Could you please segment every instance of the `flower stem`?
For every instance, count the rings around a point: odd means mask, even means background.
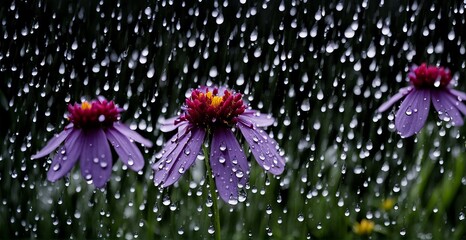
[[[207,175],[209,186],[211,196],[212,200],[213,222],[215,232],[214,233],[215,240],[219,240],[221,239],[220,218],[218,205],[217,200],[217,194],[215,190],[215,185],[214,180],[212,176],[212,172],[209,161],[209,149],[204,144],[203,149],[204,155],[205,159],[204,159],[207,171]]]

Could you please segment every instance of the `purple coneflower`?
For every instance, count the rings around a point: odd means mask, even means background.
[[[419,66],[412,68],[408,76],[412,86],[401,88],[397,94],[396,94],[378,108],[379,113],[385,111],[389,108],[396,102],[406,96],[401,105],[395,117],[395,125],[397,130],[402,137],[408,137],[419,132],[426,120],[428,115],[431,101],[441,120],[447,121],[451,121],[452,125],[456,126],[460,126],[464,123],[462,114],[466,116],[466,106],[461,102],[466,100],[466,93],[452,89],[450,83],[452,78],[449,70],[442,67],[428,66],[424,63]]]
[[[110,142],[125,165],[132,170],[137,171],[141,170],[144,165],[144,160],[142,155],[138,148],[131,140],[136,141],[148,147],[152,147],[152,142],[148,140],[118,121],[120,114],[123,110],[117,107],[113,101],[108,101],[102,98],[101,99],[90,102],[85,101],[80,104],[68,105],[68,119],[71,123],[66,126],[64,130],[49,141],[45,147],[36,154],[31,157],[34,159],[44,157],[56,149],[64,142],[64,144],[53,158],[51,166],[48,171],[47,178],[49,181],[54,182],[62,177],[69,172],[79,158],[80,160],[81,175],[88,181],[92,181],[97,188],[103,187],[109,179],[112,169],[112,156],[110,147],[108,142]]]
[[[194,162],[207,135],[211,139],[210,148],[210,164],[215,179],[215,183],[220,196],[225,202],[234,203],[238,198],[238,187],[244,186],[248,180],[249,166],[245,155],[232,130],[234,128],[239,129],[250,146],[251,151],[259,165],[267,171],[275,175],[281,174],[284,170],[285,161],[280,152],[276,142],[271,137],[259,127],[265,127],[273,124],[274,119],[257,111],[247,109],[242,100],[242,94],[232,92],[223,88],[219,89],[215,88],[211,91],[207,88],[202,87],[192,91],[191,96],[187,99],[181,115],[167,120],[162,125],[161,130],[166,132],[178,129],[177,133],[170,140],[159,155],[160,159],[152,166],[155,171],[154,181],[157,186],[166,187],[176,182]]]

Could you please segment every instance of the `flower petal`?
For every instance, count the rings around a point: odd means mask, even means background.
[[[448,98],[451,96],[448,91],[440,90],[432,90],[432,102],[439,115],[440,120],[449,121],[451,120],[453,125],[456,126],[460,126],[464,124],[463,118],[457,107],[454,102],[453,102]]]
[[[72,168],[75,164],[80,156],[82,148],[84,144],[81,130],[77,129],[71,129],[65,142],[64,146],[62,146],[58,152],[54,157],[51,165],[48,171],[47,175],[47,179],[52,182],[54,182],[61,178],[69,172],[70,172]]]
[[[31,156],[32,159],[35,159],[43,157],[49,154],[57,148],[68,136],[72,131],[72,129],[65,129],[65,130],[56,135],[50,140],[48,142],[44,148],[43,148],[38,152],[34,155]]]
[[[216,184],[217,189],[221,198],[226,202],[231,203],[237,202],[238,198],[238,184],[244,186],[248,179],[249,166],[245,155],[241,147],[230,129],[219,127],[213,133],[210,157],[210,163]]]
[[[450,93],[451,94],[446,95],[451,103],[454,104],[463,115],[466,115],[466,105],[462,102],[461,102],[457,96]]]
[[[383,112],[387,110],[389,108],[395,103],[408,94],[409,94],[412,89],[412,87],[404,87],[399,90],[399,92],[394,95],[386,102],[381,105],[377,110],[379,112]]]
[[[399,133],[403,137],[408,137],[420,131],[424,124],[429,114],[431,94],[431,90],[427,89],[414,89],[407,95],[405,100],[402,103],[399,110],[397,112],[395,118],[395,126]]]
[[[248,126],[241,122],[238,122],[237,126],[238,126],[244,137],[250,146],[250,148],[256,160],[260,166],[271,173],[275,175],[279,175],[284,171],[285,161],[280,154],[276,141],[268,136],[263,130]]]
[[[453,89],[448,89],[450,93],[457,97],[458,99],[458,100],[462,101],[466,101],[466,93]]]
[[[241,120],[248,123],[247,125],[251,124],[257,127],[265,127],[269,126],[273,124],[275,120],[271,115],[261,113],[257,111],[253,110],[245,110],[245,112],[239,116],[237,117]]]
[[[124,135],[129,138],[144,145],[144,146],[149,147],[149,148],[153,146],[152,142],[149,140],[143,137],[138,133],[137,132],[132,130],[127,126],[118,122],[117,122],[112,126]]]
[[[163,150],[161,159],[152,166],[155,172],[154,177],[154,181],[156,186],[166,187],[171,185],[177,181],[191,166],[194,162],[199,152],[205,136],[205,129],[194,127],[190,127],[188,130],[180,134],[179,132],[167,143]]]
[[[97,129],[84,132],[83,133],[84,140],[85,144],[83,147],[81,155],[80,162],[81,171],[82,175],[87,181],[92,179],[93,183],[97,188],[101,188],[105,186],[109,179],[111,174],[112,168],[112,159],[110,147],[103,129]]]
[[[177,124],[175,124],[175,120],[179,118],[179,116],[178,116],[167,119],[164,119],[159,121],[160,125],[160,127],[159,129],[163,132],[169,132],[174,130],[178,128],[180,126]]]
[[[106,136],[124,164],[134,171],[139,171],[143,168],[144,164],[144,159],[141,152],[134,143],[117,128],[107,128],[105,131]]]

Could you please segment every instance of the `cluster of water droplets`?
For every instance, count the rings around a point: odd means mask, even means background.
[[[425,225],[419,233],[412,232],[416,228],[403,222],[411,216],[418,217],[435,216],[450,232],[464,223],[465,215],[462,203],[466,178],[456,171],[455,161],[463,150],[463,130],[432,118],[419,137],[404,140],[396,136],[393,111],[388,117],[375,111],[386,98],[408,84],[406,76],[410,64],[426,61],[448,65],[459,87],[464,89],[465,48],[464,41],[464,1],[446,6],[422,2],[344,1],[317,3],[310,1],[161,1],[150,3],[128,3],[120,1],[29,3],[13,0],[0,6],[0,114],[8,116],[7,127],[0,129],[0,136],[5,140],[0,157],[0,193],[0,204],[1,224],[11,227],[0,230],[6,236],[48,238],[141,238],[182,236],[188,238],[209,238],[213,233],[210,208],[212,201],[206,192],[204,157],[199,155],[195,165],[175,187],[162,191],[154,186],[150,166],[136,174],[115,161],[110,182],[105,191],[96,190],[83,179],[77,168],[65,180],[52,183],[46,181],[46,168],[59,169],[60,165],[51,165],[51,159],[30,161],[30,155],[44,146],[44,142],[67,125],[65,105],[98,95],[112,99],[123,108],[122,120],[132,128],[155,141],[154,149],[143,149],[147,166],[157,160],[156,154],[170,137],[158,131],[157,122],[178,113],[188,89],[200,84],[227,85],[244,94],[249,105],[276,118],[275,124],[266,130],[277,141],[287,160],[285,175],[274,178],[252,163],[252,153],[246,151],[251,168],[248,184],[241,189],[239,201],[231,206],[223,203],[221,212],[224,217],[223,231],[239,238],[281,237],[285,233],[291,238],[337,237],[352,233],[348,224],[366,218],[400,236],[429,237],[439,233]],[[435,194],[443,194],[436,182],[444,181],[448,175],[459,191],[448,206],[429,198],[427,190],[435,188]],[[379,205],[386,198],[397,198],[397,204],[389,211],[380,210]],[[236,177],[248,174],[237,170]],[[197,154],[186,148],[184,154]],[[180,174],[188,170],[180,167]]]

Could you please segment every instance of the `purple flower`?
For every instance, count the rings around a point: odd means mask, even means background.
[[[210,149],[210,163],[219,195],[226,202],[233,203],[238,201],[238,188],[243,186],[248,182],[249,166],[242,148],[236,139],[233,128],[239,129],[249,145],[253,155],[260,166],[267,171],[276,175],[280,174],[284,171],[285,161],[279,150],[277,143],[260,128],[274,124],[274,119],[257,111],[247,109],[242,100],[242,95],[222,88],[221,90],[215,88],[210,92],[208,88],[202,87],[192,91],[191,96],[187,99],[181,115],[167,120],[162,123],[161,130],[166,132],[178,129],[177,133],[166,143],[162,152],[158,154],[159,160],[152,166],[155,171],[154,181],[157,186],[168,187],[177,181],[194,162],[206,137],[211,138]]]
[[[449,70],[442,67],[428,66],[424,63],[419,66],[412,68],[408,76],[412,86],[401,88],[397,94],[396,94],[378,108],[379,113],[385,111],[391,107],[394,103],[406,96],[406,98],[402,103],[395,117],[395,125],[397,130],[402,137],[408,137],[419,132],[426,121],[429,111],[431,101],[441,120],[447,121],[451,121],[452,125],[459,126],[463,125],[463,115],[466,115],[466,105],[462,103],[466,98],[466,93],[452,89],[450,83],[452,78]]]
[[[152,147],[152,142],[148,140],[118,121],[122,109],[118,108],[113,101],[109,102],[101,97],[101,99],[90,102],[85,101],[80,104],[68,105],[68,119],[71,123],[65,127],[65,129],[48,142],[46,146],[36,154],[31,157],[34,159],[44,157],[56,149],[64,142],[57,154],[53,157],[52,164],[47,173],[47,179],[53,183],[68,173],[80,158],[81,175],[88,181],[92,181],[97,188],[103,187],[109,179],[112,169],[112,156],[109,142],[110,142],[124,164],[134,171],[140,171],[144,165],[144,160],[142,155],[138,148],[131,140],[136,141],[148,147]]]

